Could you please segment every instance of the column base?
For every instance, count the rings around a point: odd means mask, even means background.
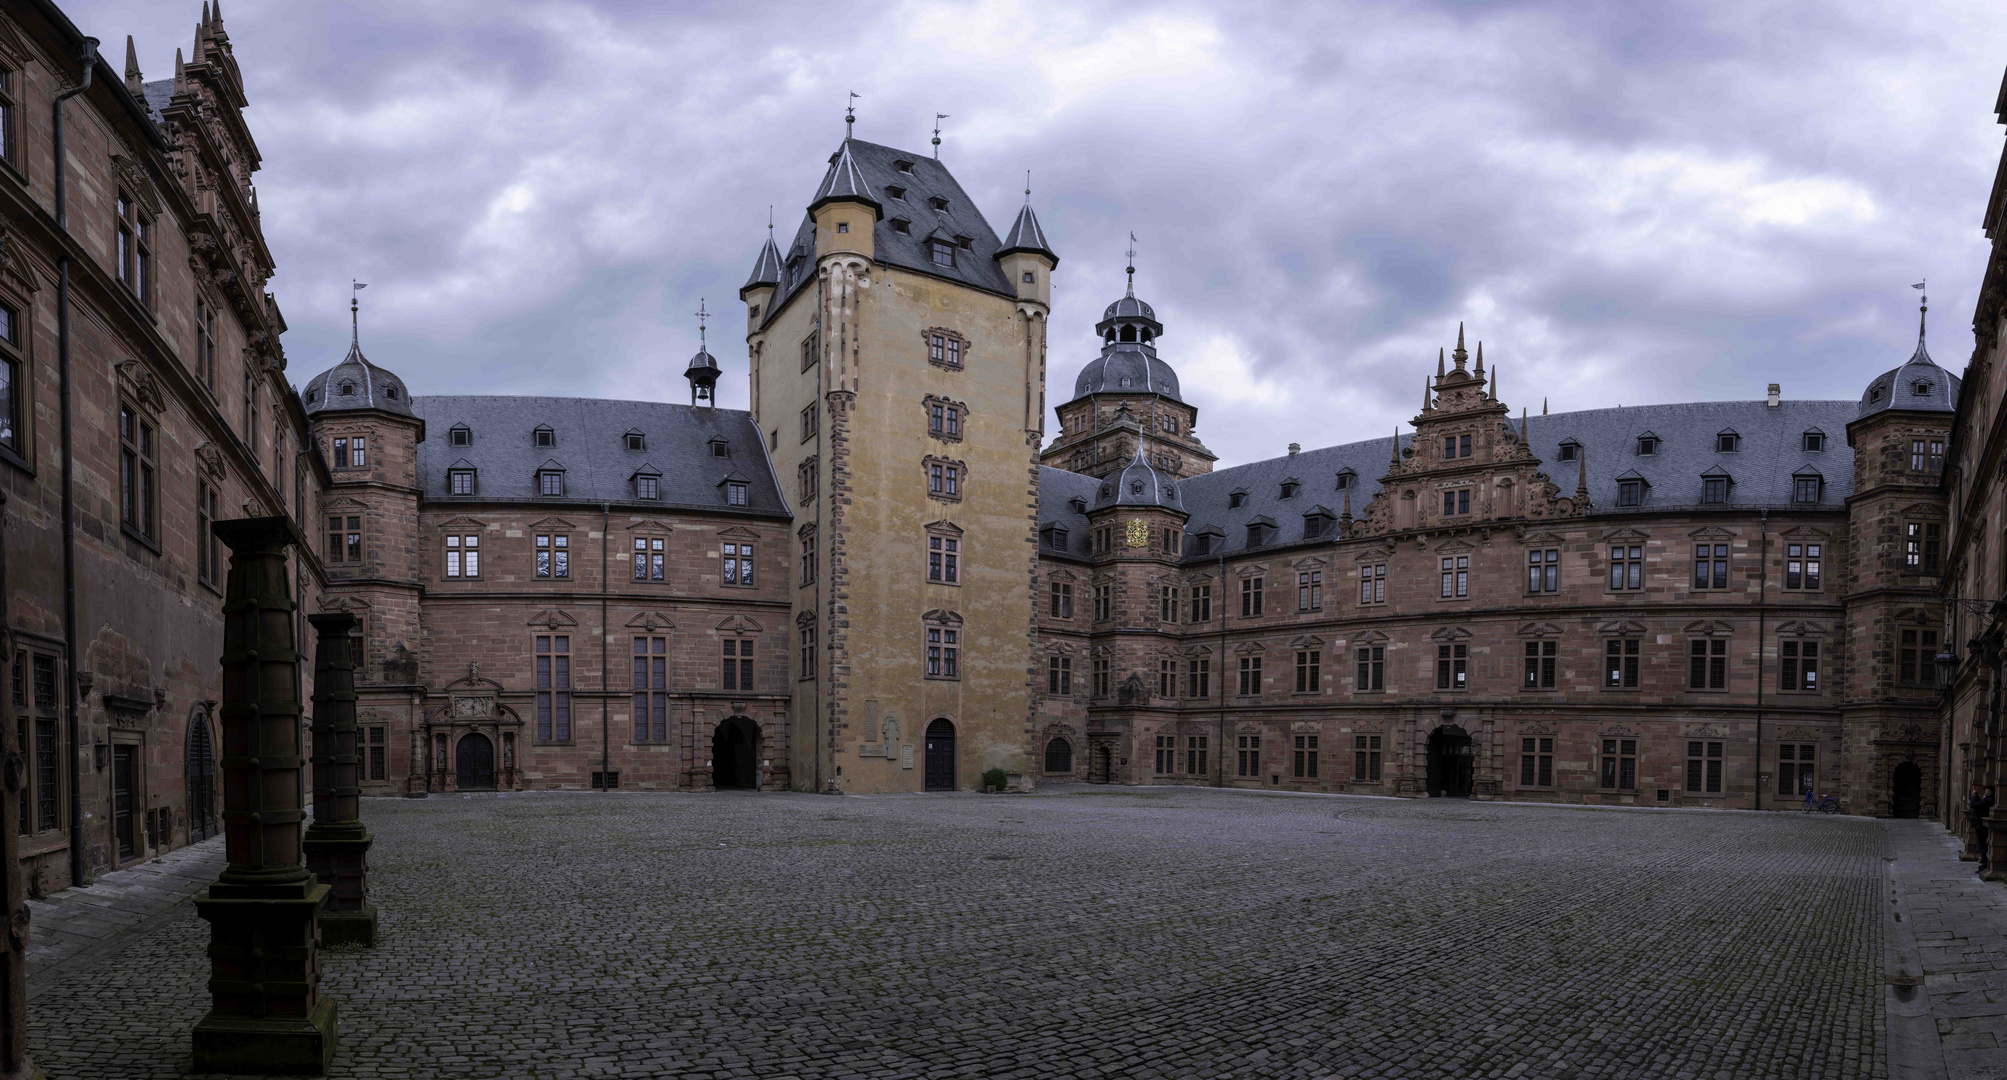
[[[372,948],[377,942],[377,909],[372,905],[365,905],[362,910],[337,912],[322,911],[317,920],[323,947],[347,944],[355,944]]]
[[[193,1029],[193,1071],[198,1073],[263,1074],[316,1076],[325,1074],[335,1052],[338,1027],[335,1000],[323,996],[307,1017],[274,1017],[252,1018],[208,1013]]]

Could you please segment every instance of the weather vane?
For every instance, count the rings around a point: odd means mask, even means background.
[[[362,283],[352,278],[351,303],[352,327],[352,344],[359,347],[358,298],[359,291],[367,287],[367,283]]]
[[[1128,284],[1127,295],[1133,296],[1133,276],[1135,272],[1136,236],[1132,230],[1129,234],[1130,243],[1126,254],[1128,263],[1126,270],[1128,277]]]
[[[705,322],[708,317],[704,299],[700,297],[700,307],[696,315],[699,320],[700,330],[700,351],[707,351]]]
[[[855,101],[861,96],[854,92],[849,92],[849,104],[846,110],[846,140],[850,139],[854,130],[855,114]]]
[[[949,118],[949,114],[935,114],[935,126],[933,130],[932,144],[934,148],[934,156],[938,161],[941,142],[940,134],[941,130],[939,121],[943,119]]]
[[[1027,176],[1025,194],[1026,203],[1028,206],[1031,198],[1031,170],[1027,169]]]
[[[1919,341],[1923,341],[1925,322],[1928,309],[1927,305],[1928,299],[1926,291],[1920,301],[1919,334]],[[1913,284],[1912,288],[1921,291],[1926,289],[1927,277],[1924,281]]]

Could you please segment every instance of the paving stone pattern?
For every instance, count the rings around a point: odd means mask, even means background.
[[[341,1043],[332,1075],[350,1077],[1096,1077],[1881,1078],[1883,827],[1863,819],[1093,787],[1020,795],[838,797],[776,793],[534,793],[365,802],[382,945],[324,952],[325,990],[340,1000]],[[186,904],[139,931],[125,949],[35,991],[33,1049],[42,1065],[63,1078],[182,1076],[190,1028],[203,1012],[206,928]]]
[[[225,865],[222,837],[217,836],[122,870],[103,874],[87,888],[63,890],[44,900],[29,900],[31,933],[28,949],[28,969],[31,980],[52,967],[120,944],[119,937],[137,929],[186,900],[215,880]]]
[[[1963,844],[1932,823],[1917,821],[1887,822],[1898,908],[1913,938],[1930,1014],[1934,1017],[1941,1065],[1934,1058],[1919,1062],[1918,1076],[1940,1076],[1955,1080],[2007,1080],[2007,889],[1975,877],[1976,864],[1956,861]]]

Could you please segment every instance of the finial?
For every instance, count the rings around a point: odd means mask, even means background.
[[[1397,423],[1392,443],[1391,461],[1396,466],[1400,463],[1399,446],[1400,434],[1398,425]]]
[[[1430,390],[1430,384],[1428,379],[1425,375],[1424,384],[1424,394],[1422,406],[1422,411],[1425,413],[1432,410],[1432,402]]]
[[[704,299],[700,297],[700,307],[696,315],[699,321],[700,335],[700,352],[707,352],[705,322],[708,317]]]
[[[942,119],[948,118],[949,114],[935,114],[935,125],[933,131],[933,136],[931,141],[934,148],[933,155],[937,161],[939,158],[939,148],[941,144],[941,140],[940,136],[941,128],[939,122]]]
[[[1025,193],[1025,204],[1029,206],[1031,199],[1031,170],[1027,169],[1027,175]]]
[[[1548,415],[1548,402],[1546,397],[1543,397],[1543,416]]]
[[[1135,272],[1136,240],[1135,234],[1132,230],[1129,234],[1130,245],[1126,253],[1128,263],[1126,270],[1128,281],[1126,296],[1133,297],[1133,276]]]
[[[128,34],[127,39],[126,58],[124,74],[128,82],[141,75],[136,56],[136,51],[133,37]]]
[[[1475,373],[1481,380],[1484,376],[1484,369],[1482,343],[1480,339],[1476,352],[1475,359]]]
[[[1587,499],[1588,491],[1586,480],[1586,447],[1579,447],[1577,451],[1578,465],[1578,482],[1576,492],[1579,507],[1581,501]]]
[[[1923,343],[1925,335],[1925,320],[1927,316],[1927,292],[1925,292],[1920,301],[1919,330],[1919,345]],[[1924,282],[1915,283],[1912,287],[1918,290],[1926,290],[1927,277]]]
[[[1341,515],[1341,538],[1344,538],[1345,534],[1349,533],[1349,526],[1352,520],[1352,509],[1351,486],[1349,482],[1344,490],[1343,501],[1343,507]]]
[[[1491,375],[1491,381],[1489,395],[1490,399],[1495,402],[1498,400],[1497,377],[1497,369],[1494,364]]]
[[[1522,408],[1522,421],[1519,435],[1521,443],[1530,449],[1530,438],[1528,425],[1529,421],[1527,408],[1523,405]]]
[[[358,295],[361,290],[367,287],[367,283],[361,283],[352,278],[351,308],[352,322],[352,347],[359,351],[359,342]]]
[[[861,96],[854,92],[850,92],[845,121],[846,125],[846,141],[850,140],[853,134],[855,118],[855,101]]]
[[[1457,348],[1451,353],[1451,358],[1457,370],[1462,371],[1468,358],[1468,354],[1465,347],[1464,325],[1460,320],[1459,327]]]
[[[1445,373],[1445,364],[1444,353],[1441,347],[1439,347],[1439,355],[1437,379],[1441,380]]]

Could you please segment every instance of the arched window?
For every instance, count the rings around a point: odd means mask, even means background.
[[[1072,773],[1072,747],[1066,739],[1055,737],[1048,742],[1045,748],[1045,765],[1044,770],[1048,773]]]
[[[1137,339],[1137,332],[1135,326],[1123,326],[1120,330],[1120,340],[1124,342],[1135,342]]]

